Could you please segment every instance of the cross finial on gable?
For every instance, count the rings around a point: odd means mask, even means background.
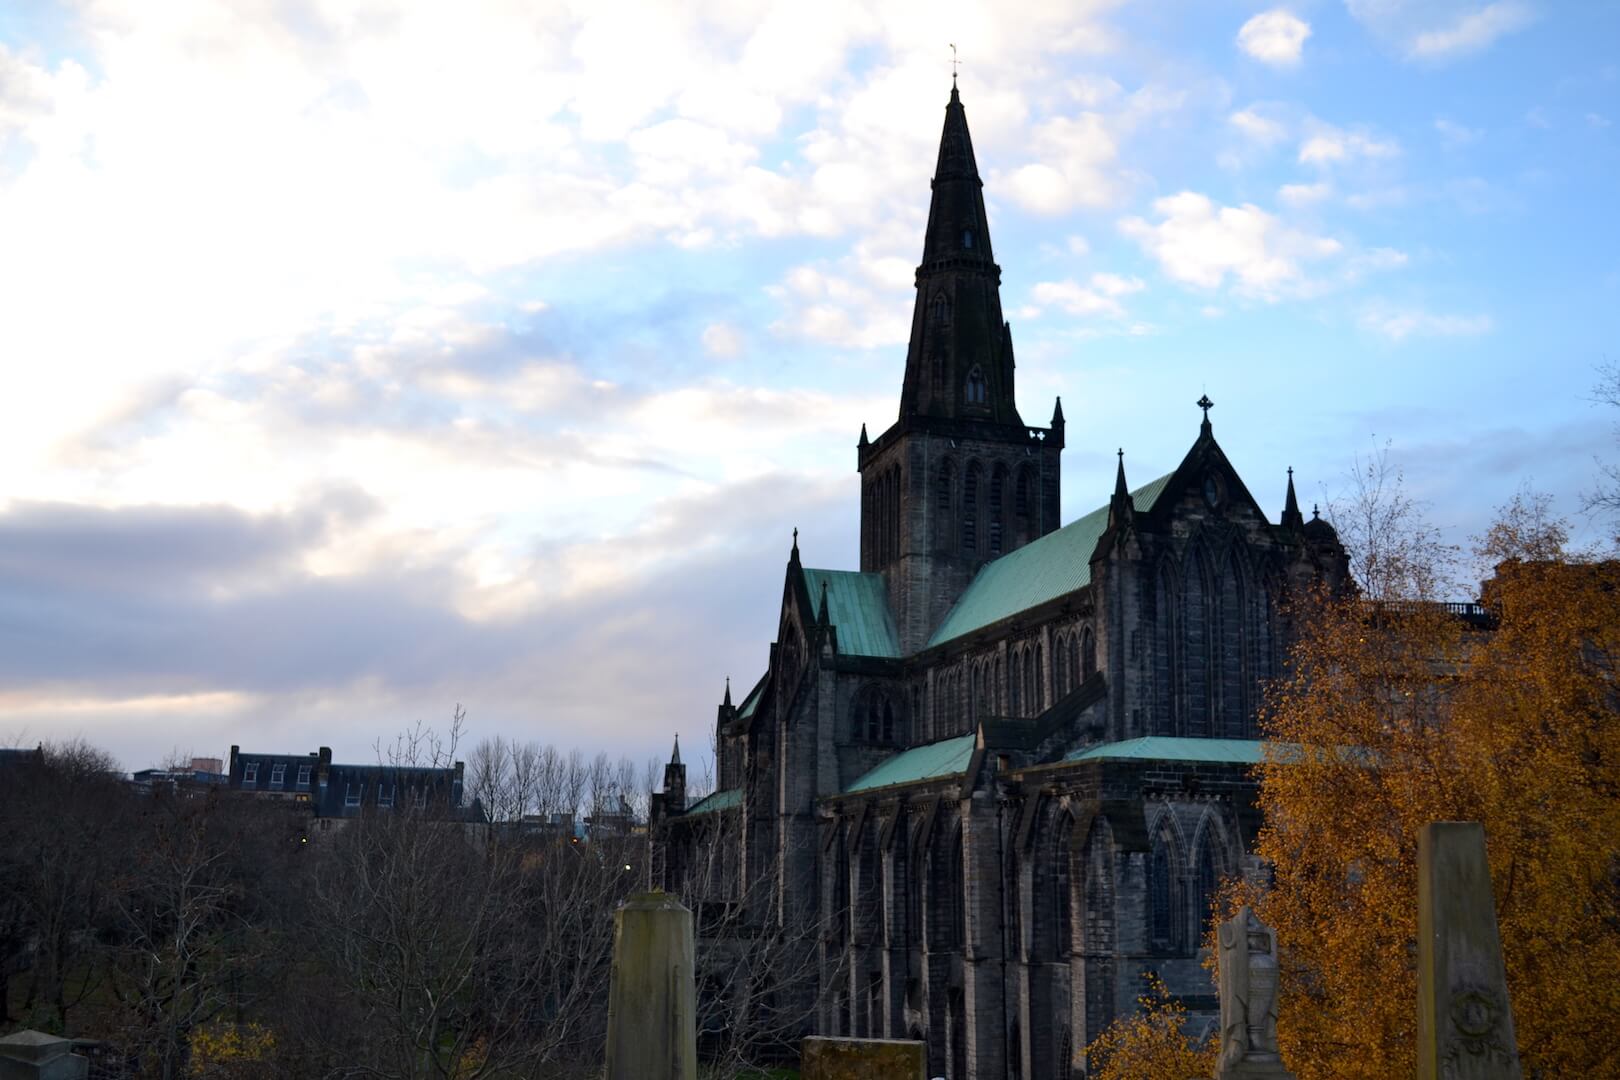
[[[1214,406],[1214,402],[1209,399],[1206,392],[1195,404],[1203,410],[1205,420],[1207,421],[1209,410]]]

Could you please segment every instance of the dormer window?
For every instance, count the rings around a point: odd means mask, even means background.
[[[971,229],[963,230],[962,239],[962,247],[965,249],[972,249],[974,244],[974,235]]]
[[[950,304],[943,292],[935,295],[931,305],[931,319],[934,326],[941,327],[948,326],[950,319]]]
[[[976,365],[968,374],[965,387],[965,402],[970,405],[983,405],[987,403],[988,397],[988,390],[985,378],[980,368]]]

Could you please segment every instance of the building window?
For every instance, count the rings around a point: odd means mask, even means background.
[[[244,764],[242,782],[244,787],[251,786],[255,786],[257,782],[258,766],[258,762],[249,762]]]
[[[1087,627],[1082,630],[1080,641],[1080,676],[1082,680],[1089,678],[1097,669],[1095,638],[1091,628]]]
[[[894,742],[895,732],[894,711],[891,703],[885,699],[883,706],[882,731],[882,740],[886,743]]]
[[[379,783],[377,789],[377,806],[385,808],[391,808],[394,803],[394,785]]]
[[[974,235],[971,229],[964,231],[962,237],[962,245],[964,249],[972,249],[974,242]]]
[[[311,766],[307,764],[302,764],[299,768],[297,775],[296,786],[300,789],[308,789],[310,785],[311,775]]]
[[[355,783],[346,783],[345,788],[345,807],[356,807],[360,806],[363,793],[363,784]]]
[[[1154,947],[1168,948],[1172,943],[1174,923],[1172,905],[1172,877],[1169,851],[1165,837],[1157,838],[1150,854],[1149,880],[1150,934]]]
[[[1213,916],[1213,905],[1219,881],[1219,877],[1213,853],[1213,836],[1206,834],[1200,852],[1197,867],[1197,882],[1200,930],[1207,930]]]
[[[989,538],[990,554],[993,558],[1003,553],[1003,499],[1005,484],[1005,471],[998,467],[992,473],[990,489],[989,518]]]
[[[270,778],[269,787],[274,790],[279,790],[283,788],[285,781],[286,765],[282,763],[273,764]]]
[[[971,405],[983,405],[987,403],[988,396],[987,383],[981,369],[977,365],[969,371],[966,379],[965,396],[966,402]]]
[[[943,327],[948,326],[950,319],[950,307],[949,302],[943,292],[935,295],[931,305],[931,315],[933,324],[937,327]]]
[[[963,554],[971,556],[977,554],[977,501],[979,481],[979,470],[977,465],[970,465],[965,475],[962,515],[961,547]]]

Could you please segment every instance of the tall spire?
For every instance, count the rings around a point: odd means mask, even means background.
[[[669,764],[676,765],[681,764],[678,733],[675,734],[672,756]]]
[[[725,678],[725,690],[722,705],[725,707],[731,707],[732,703],[729,676]]]
[[[1112,528],[1133,514],[1134,505],[1129,492],[1123,464],[1123,448],[1118,450],[1118,460],[1114,490],[1109,503],[1109,527]]]
[[[916,272],[917,291],[900,411],[902,417],[978,418],[1005,425],[1023,425],[1014,401],[1014,367],[1010,329],[1003,319],[999,294],[1000,268],[994,261],[980,176],[961,98],[953,83],[945,115],[933,180],[931,202],[922,258]]]
[[[1285,507],[1281,522],[1283,526],[1298,530],[1303,528],[1304,522],[1297,500],[1293,477],[1293,470],[1291,466],[1287,470],[1287,485]]]

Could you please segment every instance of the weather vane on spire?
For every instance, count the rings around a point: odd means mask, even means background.
[[[956,84],[959,65],[959,61],[957,55],[957,46],[951,42],[949,46],[952,51],[952,68],[953,88]]]

